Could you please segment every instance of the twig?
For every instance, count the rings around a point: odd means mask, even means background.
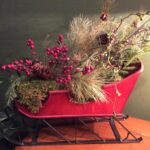
[[[141,32],[140,29],[142,29],[150,20],[149,18],[148,20],[141,25],[141,27],[140,27],[134,32],[130,35],[129,36],[128,38],[127,36],[127,40],[128,40],[134,36],[135,35]],[[142,30],[142,32],[143,32],[143,31]]]
[[[119,29],[124,21],[125,20],[129,18],[131,16],[138,15],[136,14],[130,14],[120,20],[120,22],[118,26],[113,32],[115,35]]]

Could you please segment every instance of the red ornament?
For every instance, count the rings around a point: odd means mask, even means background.
[[[104,12],[100,15],[100,19],[103,21],[107,21],[108,18],[108,14]]]

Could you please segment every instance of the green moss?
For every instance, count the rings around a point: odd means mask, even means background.
[[[41,106],[42,106],[42,102],[45,100],[48,95],[48,91],[51,90],[52,90],[56,89],[56,85],[54,81],[38,80],[28,80],[26,81],[22,81],[16,89],[18,97],[20,103],[26,106],[30,111],[34,113],[38,112]]]

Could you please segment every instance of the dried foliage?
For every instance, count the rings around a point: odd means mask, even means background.
[[[138,68],[135,64],[139,62],[140,57],[150,52],[150,23],[149,11],[145,12],[141,12],[130,14],[122,18],[111,18],[108,12],[107,6],[105,6],[105,11],[102,12],[100,18],[91,18],[80,16],[74,18],[70,24],[70,30],[68,36],[70,42],[70,46],[73,52],[72,61],[76,64],[74,65],[84,71],[84,66],[92,66],[98,71],[96,75],[100,74],[99,75],[94,84],[92,74],[95,74],[93,71],[90,75],[83,75],[78,73],[73,75],[73,80],[68,84],[70,84],[69,88],[72,92],[74,96],[79,102],[83,102],[91,98],[92,96],[95,101],[99,97],[101,101],[105,100],[102,90],[96,91],[95,93],[95,86],[99,86],[95,83],[99,83],[99,85],[118,81],[125,77],[136,70]]]
[[[93,47],[97,47],[96,39],[99,34],[103,32],[103,29],[106,24],[104,21],[101,25],[97,20],[94,20],[94,21],[87,17],[84,17],[83,15],[79,15],[81,16],[76,17],[71,21],[70,25],[70,29],[67,36],[68,38],[69,44],[70,42],[70,47],[75,56],[74,55],[73,60],[76,60],[76,56],[79,60],[80,61],[87,57],[87,52],[91,54],[93,49]]]
[[[90,19],[85,18],[81,16],[74,18],[72,22],[71,23],[71,29],[68,35],[72,35],[72,37],[76,37],[76,40],[80,38],[80,37],[84,37],[81,41],[80,39],[80,44],[76,43],[77,44],[81,46],[77,49],[73,48],[73,52],[74,54],[73,59],[74,57],[77,62],[78,67],[82,66],[82,67],[86,64],[93,64],[97,65],[97,60],[93,56],[97,55],[98,56],[99,54],[100,59],[99,61],[104,67],[100,69],[105,69],[101,72],[103,72],[108,69],[105,68],[110,67],[112,67],[110,71],[114,69],[118,69],[118,73],[126,68],[123,68],[128,66],[135,61],[141,56],[145,55],[149,51],[150,41],[150,34],[149,17],[145,17],[145,16],[149,16],[149,12],[147,10],[147,12],[131,14],[120,19],[109,18],[107,21],[97,21]],[[81,36],[84,32],[82,32],[82,29],[86,20],[90,20],[88,24],[88,32],[84,33],[86,34]],[[70,40],[71,46],[74,45],[75,42],[73,38],[68,39]],[[86,52],[85,54],[85,50],[83,54],[83,50],[87,45]],[[88,44],[84,41],[90,41]],[[87,25],[84,26],[87,27]],[[80,20],[79,22],[77,21]],[[75,32],[78,31],[77,33]]]
[[[73,99],[73,101],[80,103],[85,103],[91,101],[99,101],[103,102],[108,101],[105,99],[105,95],[102,90],[101,87],[103,84],[101,80],[100,75],[98,70],[95,70],[93,73],[86,75],[83,76],[82,73],[78,73],[75,75],[74,75],[72,80],[68,85],[68,87],[71,92]]]
[[[68,35],[69,40],[71,40],[74,46],[78,47],[76,48],[86,46],[85,43],[90,41],[87,41],[88,39],[91,28],[92,23],[90,19],[86,17],[83,17],[81,14],[79,17],[75,17],[70,24],[70,31]]]

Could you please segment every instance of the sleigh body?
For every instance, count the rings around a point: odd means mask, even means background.
[[[99,102],[101,101],[94,102],[90,102],[83,104],[76,103],[71,99],[69,95],[69,91],[65,90],[63,90],[49,91],[49,95],[47,99],[43,104],[38,113],[32,113],[24,106],[18,103],[16,105],[19,112],[30,118],[54,118],[73,117],[94,116],[113,116],[115,112],[115,114],[119,115],[117,116],[122,115],[124,107],[127,102],[129,96],[132,91],[137,80],[139,76],[143,69],[143,67],[142,63],[138,65],[138,69],[133,73],[127,77],[122,80],[115,83],[103,85],[103,89],[106,94],[106,95],[108,102]]]

